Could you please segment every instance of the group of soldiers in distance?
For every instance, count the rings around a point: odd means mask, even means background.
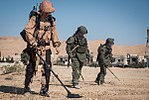
[[[27,46],[23,51],[23,52],[28,54],[30,59],[26,67],[26,71],[24,84],[24,88],[25,92],[31,92],[31,90],[29,86],[34,75],[38,69],[39,62],[40,64],[41,62],[43,66],[41,70],[42,75],[41,82],[41,87],[40,92],[39,94],[43,96],[49,96],[48,92],[49,90],[49,85],[51,73],[49,72],[47,75],[47,69],[44,68],[45,64],[41,61],[40,62],[41,58],[37,56],[36,51],[44,59],[49,66],[52,66],[51,61],[51,53],[52,55],[51,46],[55,47],[56,53],[56,54],[60,54],[59,53],[58,47],[62,44],[61,43],[58,36],[58,32],[57,32],[55,19],[52,15],[53,12],[55,12],[55,8],[53,7],[51,2],[49,0],[45,0],[40,4],[39,9],[39,11],[34,11],[35,9],[31,11],[29,20],[24,29],[20,34],[21,34],[24,40],[27,44]],[[66,42],[66,51],[68,55],[71,60],[72,64],[71,63],[72,69],[72,87],[77,88],[75,89],[80,89],[79,79],[80,79],[82,67],[83,67],[83,64],[87,57],[88,59],[89,57],[89,52],[87,40],[85,36],[88,32],[87,28],[84,26],[79,26],[74,34],[67,39]],[[95,82],[99,85],[103,84],[106,81],[104,81],[106,73],[106,69],[109,65],[113,59],[112,56],[112,46],[114,43],[114,39],[110,38],[107,38],[105,44],[101,44],[98,49],[97,61],[100,67],[100,71],[97,75]]]

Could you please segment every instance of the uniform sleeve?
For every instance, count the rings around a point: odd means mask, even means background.
[[[52,43],[54,47],[59,47],[61,43],[59,39],[58,34],[56,27],[56,24],[53,18],[52,32]]]
[[[98,52],[96,60],[97,62],[99,59],[99,51],[100,47],[99,45],[97,52]]]
[[[114,58],[112,52],[112,48],[110,51],[109,57],[111,62],[114,62]]]
[[[89,61],[91,57],[89,49],[87,47],[86,55],[86,57]]]
[[[100,56],[100,57],[103,62],[105,62],[105,54],[106,50],[103,46],[103,49],[102,47],[100,53],[101,51]]]
[[[29,21],[26,25],[25,27],[26,35],[26,39],[28,43],[33,44],[35,42],[35,38],[33,36],[35,30],[36,24],[36,16],[32,16]]]
[[[105,46],[100,45],[98,49],[97,61],[99,61],[103,63],[105,62],[105,54],[106,50]]]
[[[87,39],[85,37],[86,45],[86,49],[87,47],[86,54],[86,58],[89,59],[90,59],[91,55],[90,56],[90,51],[89,51]]]
[[[68,55],[72,55],[72,52],[71,51],[74,46],[74,38],[73,37],[69,37],[66,42],[66,51]]]

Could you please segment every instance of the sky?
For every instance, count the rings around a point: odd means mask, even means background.
[[[88,40],[105,40],[110,37],[115,39],[115,44],[120,45],[133,45],[144,44],[146,43],[147,33],[147,29],[149,26],[149,0],[50,0],[53,4],[56,10],[53,14],[53,15],[56,19],[57,30],[58,30],[59,37],[61,41],[65,40],[75,32],[79,26],[84,26],[88,29],[88,33],[86,36]],[[29,14],[33,7],[33,6],[42,2],[42,0],[3,0],[0,4],[0,36],[19,36],[20,31],[23,30],[29,19]]]

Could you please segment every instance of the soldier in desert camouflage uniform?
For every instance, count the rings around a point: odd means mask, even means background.
[[[25,27],[26,37],[26,41],[28,45],[27,46],[27,51],[30,56],[29,64],[27,65],[25,77],[25,88],[24,86],[25,92],[30,92],[29,84],[30,84],[33,77],[33,74],[38,70],[38,66],[40,61],[40,59],[32,49],[33,48],[37,49],[40,54],[49,65],[51,65],[51,43],[50,45],[51,41],[53,46],[57,51],[57,47],[61,46],[60,45],[60,42],[58,37],[58,33],[56,29],[56,27],[55,18],[51,15],[54,11],[55,13],[55,8],[53,7],[51,2],[47,0],[44,0],[41,4],[40,2],[39,11],[30,15],[30,19],[26,26]],[[40,95],[46,96],[50,96],[48,95],[50,76],[50,71],[49,74],[46,78],[45,74],[45,70],[43,67],[41,71],[42,73],[41,86]]]

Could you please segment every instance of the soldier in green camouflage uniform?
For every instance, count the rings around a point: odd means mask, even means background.
[[[114,45],[114,39],[110,38],[109,37],[106,41],[106,43],[102,45],[102,43],[99,47],[98,50],[97,61],[100,67],[100,71],[97,76],[95,82],[99,85],[104,83],[104,81],[106,73],[106,67],[110,66],[111,62],[113,61],[112,52],[112,45]]]
[[[67,39],[66,44],[67,44],[66,49],[67,52],[69,57],[70,57],[72,64],[71,63],[72,67],[72,81],[73,87],[79,89],[80,87],[79,83],[79,79],[81,74],[81,70],[83,66],[83,64],[88,56],[89,55],[88,52],[89,51],[88,48],[87,39],[83,36],[88,33],[87,32],[87,31],[86,27],[82,26],[80,26],[74,34]]]

